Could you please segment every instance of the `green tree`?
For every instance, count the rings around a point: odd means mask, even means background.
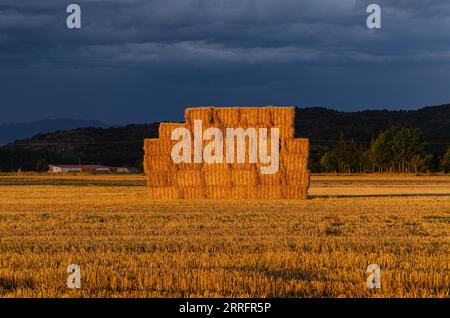
[[[328,152],[323,155],[320,161],[321,166],[328,172],[348,173],[357,172],[361,172],[363,169],[363,162],[362,162],[364,150],[363,148],[352,141],[348,143],[345,139],[345,136],[341,133],[339,140],[333,150]]]
[[[422,159],[418,159],[424,155],[426,145],[424,136],[420,130],[416,128],[399,128],[393,137],[392,146],[393,146],[394,160],[397,166],[397,171],[404,172],[412,172],[412,162],[414,158],[416,165],[415,167],[416,173]]]
[[[442,171],[446,172],[446,173],[450,171],[450,146],[447,151],[443,156],[440,162],[440,167],[442,170]]]
[[[338,163],[335,156],[335,152],[333,151],[329,151],[323,155],[320,161],[321,166],[322,166],[326,173],[327,172],[337,172],[338,170]]]
[[[324,155],[329,151],[329,148],[325,146],[316,145],[312,145],[310,149],[309,160],[309,168],[313,173],[321,172],[325,170],[321,164],[321,160]]]
[[[411,128],[392,127],[379,134],[379,135],[373,142],[371,146],[370,153],[371,161],[376,169],[380,172],[388,171],[393,172],[411,172],[413,168],[417,173],[425,153],[425,148],[426,146],[425,139],[422,133],[419,129]]]
[[[396,127],[393,127],[379,134],[377,138],[373,142],[371,146],[371,160],[376,168],[378,172],[383,172],[388,170],[393,160],[394,155],[392,147],[393,137],[396,133]]]

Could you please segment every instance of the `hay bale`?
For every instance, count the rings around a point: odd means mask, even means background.
[[[295,108],[293,107],[272,107],[271,111],[272,115],[272,120],[274,125],[279,127],[288,126],[292,126],[294,125],[295,113]]]
[[[237,107],[221,107],[219,108],[215,108],[215,117],[216,121],[220,128],[224,129],[228,127],[233,128],[238,127],[240,122],[240,112],[241,108]]]
[[[305,156],[309,154],[309,140],[304,138],[290,138],[283,140],[282,144],[285,151],[286,151],[290,154],[294,154],[298,155]]]
[[[277,173],[271,174],[260,174],[262,173],[258,172],[258,184],[265,186],[276,186],[281,185],[281,173],[279,170]]]
[[[253,186],[255,185],[257,180],[257,176],[256,171],[252,169],[253,170],[231,170],[231,184],[234,186]]]
[[[180,196],[181,199],[193,200],[198,199],[205,199],[206,197],[206,190],[205,188],[201,186],[196,186],[198,187],[179,187],[178,189]]]
[[[169,155],[152,155],[150,156],[145,156],[144,159],[144,166],[146,173],[157,170],[158,171],[171,171],[176,170],[176,168]]]
[[[282,154],[280,159],[280,163],[284,170],[288,171],[293,170],[298,170],[303,171],[308,169],[308,159],[307,155],[285,154],[286,153]]]
[[[230,164],[224,163],[211,164],[209,163],[203,163],[201,169],[204,171],[209,171],[226,170],[230,170]]]
[[[283,190],[283,198],[286,199],[290,199],[303,200],[307,199],[308,193],[309,192],[305,189],[300,188],[296,187],[284,187]]]
[[[173,145],[175,145],[175,141],[168,140],[164,140],[153,138],[151,139],[145,139],[144,144],[144,151],[145,155],[149,156],[152,155],[170,155]]]
[[[193,187],[202,186],[202,175],[200,170],[179,170],[177,171],[176,171],[173,177],[174,181],[174,185],[175,185],[179,187]]]
[[[231,192],[230,188],[221,186],[207,186],[206,189],[206,197],[209,199],[225,199],[230,198],[230,192]]]
[[[170,186],[166,187],[149,187],[149,189],[150,197],[155,200],[176,200],[180,198],[179,193],[177,188],[173,186]]]
[[[292,171],[287,171],[285,174],[285,178],[286,182],[284,183],[288,186],[290,186],[308,189],[309,187],[310,179],[310,175],[308,171],[306,170],[290,170]]]
[[[162,140],[171,140],[172,131],[178,128],[186,128],[186,124],[184,123],[160,123],[159,128],[159,139]]]
[[[272,185],[270,186],[260,185],[255,187],[256,194],[256,198],[265,200],[272,199],[281,199],[282,197],[282,189],[281,185]]]
[[[309,142],[305,139],[293,139],[294,133],[294,107],[267,107],[223,108],[203,107],[186,109],[186,123],[161,123],[159,129],[160,139],[146,139],[144,143],[144,167],[147,177],[150,197],[158,200],[191,199],[254,199],[302,199],[306,198],[309,185],[308,158],[309,152]],[[277,173],[270,175],[261,175],[261,167],[270,164],[250,163],[248,137],[245,143],[245,162],[228,164],[226,160],[226,150],[224,141],[223,162],[219,164],[195,163],[188,163],[174,164],[171,158],[172,147],[178,141],[171,141],[172,131],[177,128],[186,127],[193,133],[194,120],[202,120],[203,131],[208,128],[215,127],[223,130],[225,139],[225,128],[267,128],[268,136],[267,153],[271,154],[270,128],[278,127],[280,131],[280,169]],[[235,161],[238,153],[235,142]],[[257,130],[255,138],[260,138]],[[194,155],[192,148],[192,160]],[[259,139],[258,144],[262,145]]]
[[[256,193],[254,190],[254,186],[233,186],[230,190],[230,199],[252,199],[256,197]]]
[[[280,130],[280,138],[293,138],[295,135],[295,128],[293,127],[289,127],[283,126],[281,127],[277,126]]]
[[[295,114],[295,109],[292,107],[272,107],[272,119],[273,127],[278,127],[280,130],[280,138],[293,138],[295,134],[294,122]]]
[[[251,163],[245,162],[247,163],[232,163],[230,164],[230,168],[233,170],[241,170],[256,171],[257,165],[258,164]]]
[[[147,185],[150,187],[164,187],[172,185],[172,174],[168,171],[149,171],[147,175]]]
[[[143,147],[145,155],[154,155],[159,154],[160,150],[159,141],[161,140],[157,138],[146,138],[148,139],[144,139],[144,147]]]
[[[214,186],[227,187],[231,186],[231,171],[229,170],[220,169],[216,170],[202,170],[202,175],[204,184],[207,186]]]
[[[258,114],[259,108],[257,107],[241,107],[240,110],[240,121],[239,123],[240,127],[254,127],[257,125],[258,121]]]
[[[177,168],[179,170],[201,170],[203,165],[204,164],[196,163],[182,163],[178,164],[174,164]]]
[[[201,120],[203,128],[214,127],[216,127],[213,125],[217,124],[217,122],[215,116],[215,111],[214,107],[200,107],[196,108],[186,108],[185,113],[186,125],[191,132],[193,132],[194,122],[196,120]]]
[[[145,155],[143,161],[143,165],[144,173],[147,175],[151,170],[151,166],[150,161]]]
[[[273,126],[272,113],[273,107],[262,107],[258,113],[258,124],[263,126],[269,128]]]

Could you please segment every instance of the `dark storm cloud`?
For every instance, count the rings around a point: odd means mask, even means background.
[[[374,64],[448,62],[450,41],[450,4],[440,1],[377,1],[383,8],[383,28],[381,32],[369,32],[365,26],[367,1],[341,0],[304,1],[294,0],[217,0],[139,1],[126,0],[108,1],[78,1],[82,8],[83,16],[83,29],[78,31],[66,30],[65,25],[65,2],[50,0],[35,2],[16,0],[7,0],[0,8],[0,43],[3,61],[32,65],[62,64],[67,67],[113,66],[122,63],[147,65],[178,62],[198,64],[213,63],[322,63],[335,65],[353,63]]]
[[[111,107],[122,108],[126,102],[138,114],[150,100],[163,107],[150,115],[160,118],[191,103],[255,103],[318,104],[345,109],[390,106],[414,106],[448,100],[450,96],[442,81],[450,63],[450,2],[443,0],[227,0],[72,0],[82,7],[82,30],[68,30],[65,26],[65,8],[70,2],[55,0],[3,0],[0,6],[0,79],[0,87],[9,87],[0,96],[19,111],[30,100],[45,100],[44,117],[54,113],[90,117],[96,104],[96,117],[107,116],[109,121],[141,119],[137,116],[123,116]],[[368,30],[366,26],[366,5],[377,2],[383,9],[382,30]],[[84,98],[74,99],[72,90],[65,87],[82,81],[98,88],[78,87]],[[18,90],[27,91],[27,96],[19,96],[11,86],[16,78]],[[64,99],[70,111],[59,106]],[[378,95],[373,95],[371,90],[378,90]],[[16,116],[12,109],[9,118]],[[108,115],[102,115],[108,107]]]

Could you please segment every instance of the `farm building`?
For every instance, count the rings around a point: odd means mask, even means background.
[[[99,173],[131,173],[130,169],[126,167],[111,167],[99,165],[56,165],[50,164],[48,172],[51,173],[65,173],[76,172]]]

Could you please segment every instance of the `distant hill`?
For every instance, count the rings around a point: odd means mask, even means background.
[[[3,171],[7,171],[20,169],[25,170],[34,170],[36,161],[40,159],[46,159],[48,163],[69,164],[95,164],[136,166],[138,161],[142,160],[143,152],[143,140],[146,138],[157,136],[159,124],[155,123],[154,124],[132,125],[121,127],[99,128],[90,127],[64,131],[59,131],[51,133],[39,134],[31,138],[16,141],[6,146],[0,148],[0,166]]]
[[[297,109],[295,122],[296,130],[296,135],[306,137],[311,139],[313,143],[323,143],[329,140],[334,141],[339,138],[341,131],[345,134],[346,139],[353,139],[359,142],[370,142],[372,138],[377,136],[380,132],[392,126],[412,127],[421,129],[429,143],[439,147],[439,143],[446,143],[450,142],[450,104],[438,106],[428,107],[417,110],[402,110],[398,111],[378,110],[371,110],[355,112],[341,112],[325,108],[317,107]]]
[[[157,137],[159,123],[138,125],[130,125],[123,127],[101,128],[84,128],[40,134],[28,139],[19,140],[7,146],[0,148],[0,169],[5,170],[33,170],[38,159],[46,159],[49,163],[70,164],[76,163],[136,166],[143,156],[143,139]],[[320,107],[316,107],[297,109],[295,123],[297,136],[310,138],[313,148],[318,145],[332,146],[343,132],[346,139],[366,144],[384,130],[394,125],[406,127],[416,127],[421,129],[430,145],[429,151],[440,151],[450,146],[450,104],[432,107],[426,107],[418,110],[400,111],[374,110],[355,112],[342,112]]]
[[[46,119],[27,123],[16,123],[0,125],[0,145],[3,145],[19,139],[28,138],[40,133],[46,133],[64,130],[68,130],[85,127],[96,127],[107,128],[108,126],[98,121],[94,121],[67,119]]]

